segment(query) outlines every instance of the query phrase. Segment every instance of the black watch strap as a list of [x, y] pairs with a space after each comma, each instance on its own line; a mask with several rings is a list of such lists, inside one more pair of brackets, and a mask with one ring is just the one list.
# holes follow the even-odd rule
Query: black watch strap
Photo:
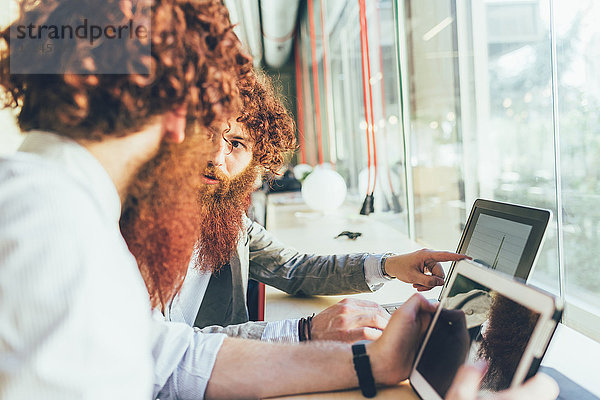
[[377, 392], [371, 366], [370, 359], [366, 351], [365, 344], [369, 342], [365, 340], [355, 343], [352, 347], [354, 367], [357, 375], [361, 391], [364, 397], [371, 398], [375, 396]]

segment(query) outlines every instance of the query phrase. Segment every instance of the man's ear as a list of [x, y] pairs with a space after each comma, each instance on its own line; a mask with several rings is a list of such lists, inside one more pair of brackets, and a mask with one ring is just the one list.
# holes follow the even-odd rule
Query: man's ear
[[168, 142], [177, 144], [182, 143], [185, 138], [186, 118], [186, 105], [182, 105], [173, 110], [164, 114], [162, 123], [163, 139]]

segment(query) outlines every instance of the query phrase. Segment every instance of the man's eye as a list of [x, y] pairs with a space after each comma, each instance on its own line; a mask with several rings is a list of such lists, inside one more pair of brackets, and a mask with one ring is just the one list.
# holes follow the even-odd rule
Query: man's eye
[[231, 144], [232, 148], [237, 148], [241, 146], [241, 147], [245, 147], [243, 143], [236, 140], [232, 140], [234, 141], [231, 141]]

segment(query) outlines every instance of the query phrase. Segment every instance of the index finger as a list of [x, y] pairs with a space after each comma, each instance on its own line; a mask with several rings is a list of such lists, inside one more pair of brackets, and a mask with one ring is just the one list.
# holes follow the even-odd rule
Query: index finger
[[459, 261], [465, 259], [471, 259], [471, 257], [465, 255], [452, 252], [442, 251], [432, 251], [429, 255], [430, 260], [438, 262], [453, 261]]

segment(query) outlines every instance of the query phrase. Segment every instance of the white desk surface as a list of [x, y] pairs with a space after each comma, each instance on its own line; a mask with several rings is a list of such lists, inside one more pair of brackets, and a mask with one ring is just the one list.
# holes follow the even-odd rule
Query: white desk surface
[[[417, 250], [423, 247], [409, 239], [407, 235], [376, 219], [358, 215], [358, 210], [346, 208], [338, 212], [327, 215], [310, 212], [303, 203], [286, 204], [284, 200], [295, 196], [283, 195], [269, 195], [267, 205], [267, 228], [276, 238], [300, 251], [318, 254], [339, 254], [361, 252], [381, 253], [391, 251], [402, 253]], [[565, 326], [560, 325], [551, 343], [542, 365], [554, 368], [596, 395], [600, 397], [600, 344]], [[376, 293], [367, 293], [348, 296], [318, 296], [305, 298], [293, 297], [271, 287], [266, 286], [265, 320], [270, 321], [307, 316], [314, 312], [318, 312], [346, 297], [353, 297], [371, 300], [382, 304], [406, 300], [416, 291], [409, 285], [399, 281], [391, 281]], [[377, 398], [392, 398], [418, 399], [408, 384], [404, 383], [398, 386], [379, 391]], [[293, 399], [344, 398], [363, 398], [358, 390], [315, 394], [288, 397]], [[344, 230], [361, 232], [362, 236], [355, 240], [334, 237]], [[438, 298], [440, 287], [429, 292], [422, 293], [428, 298]], [[444, 265], [446, 272], [449, 265]]]

